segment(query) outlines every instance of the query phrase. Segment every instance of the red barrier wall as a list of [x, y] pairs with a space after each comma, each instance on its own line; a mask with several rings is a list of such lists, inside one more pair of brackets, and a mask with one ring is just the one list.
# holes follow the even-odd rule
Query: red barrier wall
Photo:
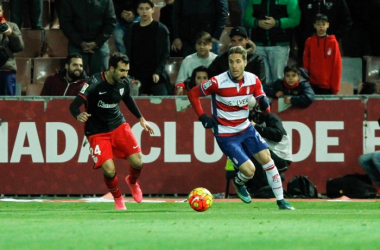
[[[68, 109], [71, 99], [58, 99], [46, 101], [42, 100], [0, 100], [1, 119], [5, 120], [0, 127], [0, 194], [100, 194], [108, 192], [102, 180], [101, 170], [92, 170], [92, 160], [89, 156], [88, 147], [83, 147], [83, 126], [69, 115]], [[225, 187], [224, 167], [225, 159], [214, 141], [211, 131], [205, 130], [197, 120], [194, 112], [186, 100], [170, 98], [166, 99], [141, 99], [136, 101], [145, 118], [154, 126], [156, 134], [152, 136], [140, 129], [137, 119], [130, 114], [125, 107], [122, 108], [143, 150], [145, 166], [140, 181], [145, 194], [160, 194], [187, 193], [196, 186], [208, 187], [214, 193], [223, 192]], [[287, 180], [296, 175], [307, 175], [317, 186], [319, 192], [324, 193], [327, 179], [350, 173], [363, 173], [356, 160], [364, 150], [371, 151], [380, 148], [380, 129], [376, 121], [380, 116], [380, 99], [374, 98], [363, 104], [362, 99], [336, 100], [318, 100], [306, 109], [298, 109], [290, 108], [277, 114], [283, 119], [285, 127], [292, 138], [294, 161], [286, 174]], [[116, 160], [118, 176], [121, 181], [128, 172], [127, 161]], [[210, 110], [210, 99], [203, 99], [203, 105], [206, 111]], [[123, 182], [120, 189], [129, 195], [129, 190]], [[365, 120], [366, 104], [368, 108], [368, 124]], [[273, 105], [273, 112], [277, 112], [277, 101]]]

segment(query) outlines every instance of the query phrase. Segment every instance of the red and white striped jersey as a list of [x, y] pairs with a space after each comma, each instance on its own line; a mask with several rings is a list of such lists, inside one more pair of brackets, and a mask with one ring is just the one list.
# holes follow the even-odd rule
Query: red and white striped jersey
[[249, 100], [253, 97], [258, 98], [265, 96], [260, 79], [255, 75], [248, 72], [244, 72], [243, 80], [239, 82], [233, 79], [228, 71], [226, 72], [214, 77], [200, 85], [200, 89], [203, 95], [211, 95], [212, 103], [212, 113], [215, 118], [217, 118], [219, 124], [214, 130], [214, 135], [225, 136], [230, 136], [238, 134], [244, 131], [248, 127], [250, 123], [247, 117], [249, 113], [248, 104]]

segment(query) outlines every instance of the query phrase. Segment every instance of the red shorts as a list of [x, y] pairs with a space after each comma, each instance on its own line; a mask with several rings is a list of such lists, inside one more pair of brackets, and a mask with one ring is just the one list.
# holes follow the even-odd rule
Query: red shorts
[[92, 135], [88, 139], [90, 146], [90, 152], [95, 164], [94, 168], [98, 168], [106, 161], [115, 157], [125, 159], [131, 155], [137, 153], [142, 152], [134, 136], [128, 123], [124, 123], [114, 130], [110, 132]]

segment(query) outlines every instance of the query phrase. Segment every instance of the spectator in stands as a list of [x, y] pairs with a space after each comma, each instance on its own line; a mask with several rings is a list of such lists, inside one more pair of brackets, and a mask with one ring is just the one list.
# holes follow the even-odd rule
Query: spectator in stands
[[[231, 43], [229, 44], [229, 48], [237, 46], [241, 46], [246, 49], [247, 53], [247, 64], [245, 68], [245, 71], [252, 73], [258, 76], [264, 86], [265, 86], [266, 77], [265, 73], [265, 66], [263, 58], [259, 55], [255, 53], [256, 49], [256, 45], [251, 41], [249, 40], [247, 32], [244, 27], [233, 27], [229, 35], [231, 39]], [[228, 56], [228, 51], [216, 57], [215, 59], [208, 68], [210, 76], [211, 77], [221, 74], [229, 69]]]
[[0, 95], [12, 96], [15, 95], [16, 78], [16, 74], [17, 68], [15, 59], [13, 53], [21, 52], [24, 48], [24, 45], [21, 33], [19, 27], [14, 22], [9, 22], [4, 18], [3, 13], [3, 5], [0, 1], [0, 42], [1, 40], [0, 47]]
[[364, 95], [380, 94], [376, 83], [370, 82], [364, 82], [361, 87], [359, 94]]
[[303, 59], [303, 67], [309, 72], [309, 81], [316, 95], [327, 95], [332, 94], [336, 95], [339, 91], [340, 87], [342, 70], [342, 61], [338, 42], [335, 36], [326, 34], [329, 27], [328, 17], [322, 14], [318, 14], [315, 19], [314, 26], [317, 32], [306, 41]]
[[65, 66], [58, 71], [58, 72], [53, 74], [46, 79], [40, 95], [43, 96], [76, 96], [83, 86], [87, 81], [86, 73], [83, 70], [83, 63], [82, 56], [77, 53], [71, 53], [66, 58]]
[[[345, 0], [299, 0], [299, 4], [301, 12], [301, 20], [300, 24], [296, 29], [296, 38], [298, 50], [298, 61], [301, 67], [305, 44], [306, 40], [311, 36], [312, 36], [315, 31], [313, 27], [315, 16], [318, 14], [323, 14], [327, 16], [330, 23], [329, 34], [334, 35], [338, 41], [348, 32], [352, 24], [352, 22], [349, 10]], [[362, 4], [363, 1], [356, 1]]]
[[10, 17], [11, 21], [17, 24], [20, 29], [22, 28], [23, 24], [24, 13], [27, 9], [29, 13], [29, 18], [31, 26], [31, 29], [36, 30], [43, 30], [42, 18], [43, 4], [43, 0], [11, 0], [10, 3]]
[[[174, 0], [165, 0], [166, 5], [161, 8], [160, 10], [160, 14], [159, 21], [165, 25], [168, 29], [170, 34], [170, 45], [172, 45], [174, 38], [172, 24], [172, 14], [174, 2]], [[170, 56], [173, 57], [182, 57], [182, 51], [177, 51], [171, 50], [170, 52]]]
[[219, 54], [219, 39], [225, 27], [228, 16], [228, 4], [227, 0], [178, 0], [174, 1], [172, 17], [173, 35], [174, 39], [172, 47], [173, 51], [180, 51], [182, 48], [183, 58], [195, 52], [195, 46], [197, 34], [202, 31], [209, 33], [212, 38], [212, 50], [215, 54]]
[[249, 0], [244, 15], [244, 26], [252, 28], [251, 40], [256, 42], [256, 53], [263, 57], [265, 65], [267, 84], [283, 78], [283, 69], [287, 64], [289, 57], [291, 34], [291, 30], [299, 24], [300, 20], [300, 12], [297, 0], [288, 0], [283, 2], [279, 1], [265, 1]]
[[150, 0], [139, 0], [137, 11], [141, 18], [140, 22], [133, 24], [125, 37], [125, 46], [127, 50], [127, 54], [131, 61], [130, 75], [141, 82], [140, 95], [152, 95], [159, 96], [168, 95], [172, 90], [169, 77], [165, 70], [165, 66], [170, 56], [170, 49], [169, 32], [165, 25], [153, 19], [154, 3]]
[[[379, 186], [380, 186], [380, 151], [375, 151], [375, 152], [364, 154], [359, 157], [358, 162], [359, 160], [359, 165], [365, 170], [373, 181]], [[378, 121], [380, 127], [380, 117]]]
[[195, 48], [197, 52], [186, 57], [184, 59], [181, 64], [181, 66], [177, 78], [175, 89], [175, 95], [182, 95], [184, 94], [183, 90], [185, 87], [184, 83], [191, 75], [193, 71], [196, 67], [203, 66], [208, 67], [217, 56], [217, 55], [210, 51], [212, 47], [212, 38], [210, 34], [206, 32], [202, 31], [203, 32], [198, 33], [196, 37], [196, 41]]
[[195, 86], [196, 86], [209, 79], [208, 68], [202, 65], [194, 69], [190, 78], [184, 82], [185, 88], [184, 86], [183, 95], [187, 95], [188, 91]]
[[304, 78], [301, 77], [301, 73], [300, 69], [295, 66], [286, 66], [284, 69], [284, 78], [276, 81], [268, 86], [264, 86], [264, 90], [267, 96], [274, 98], [279, 98], [284, 97], [285, 104], [289, 104], [295, 107], [304, 108], [308, 107], [315, 99], [315, 95], [313, 90], [308, 81], [308, 77], [304, 71]]
[[135, 23], [140, 22], [140, 17], [137, 11], [137, 6], [138, 0], [113, 0], [116, 17], [116, 24], [115, 28], [114, 33], [115, 44], [118, 51], [123, 52], [121, 53], [126, 54], [126, 49], [124, 44], [123, 39], [128, 30]]
[[108, 70], [108, 60], [110, 52], [107, 40], [109, 39], [113, 32], [116, 24], [116, 19], [112, 0], [100, 0], [96, 1], [86, 0], [66, 0], [62, 1], [60, 25], [65, 35], [69, 40], [68, 53], [80, 53], [83, 58], [83, 67], [86, 72], [89, 67], [89, 73], [91, 75], [97, 72]]

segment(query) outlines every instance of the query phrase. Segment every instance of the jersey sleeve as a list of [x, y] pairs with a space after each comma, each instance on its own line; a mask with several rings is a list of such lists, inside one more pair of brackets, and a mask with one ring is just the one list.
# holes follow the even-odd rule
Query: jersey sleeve
[[260, 99], [261, 97], [266, 96], [265, 91], [264, 93], [263, 87], [259, 78], [257, 76], [256, 78], [256, 82], [254, 86], [253, 95], [256, 99]]
[[218, 89], [218, 82], [216, 78], [214, 77], [213, 77], [207, 81], [202, 83], [199, 85], [200, 91], [201, 91], [203, 96], [211, 95], [211, 94], [215, 93]]

